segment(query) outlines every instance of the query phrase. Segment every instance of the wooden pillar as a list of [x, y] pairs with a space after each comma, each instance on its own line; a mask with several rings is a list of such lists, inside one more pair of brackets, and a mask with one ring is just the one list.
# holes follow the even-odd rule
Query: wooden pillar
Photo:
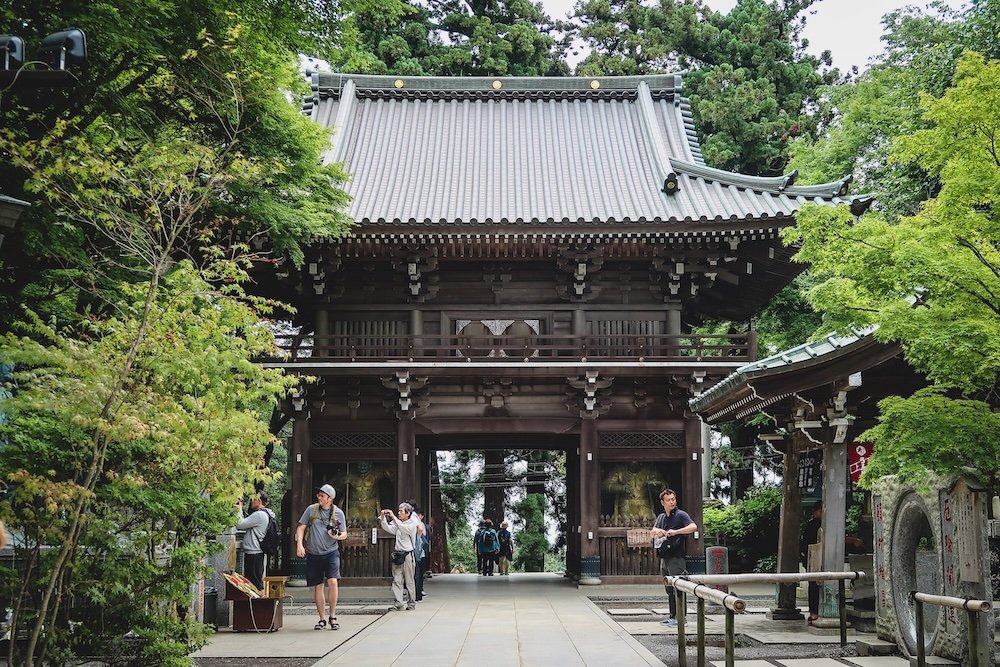
[[309, 420], [306, 412], [302, 412], [295, 417], [293, 422], [288, 464], [288, 471], [291, 489], [286, 503], [282, 504], [285, 533], [285, 551], [283, 555], [290, 576], [288, 586], [306, 586], [305, 559], [297, 559], [294, 539], [299, 517], [315, 499], [312, 490], [312, 474], [309, 454], [311, 438]]
[[315, 347], [320, 349], [316, 351], [315, 356], [330, 356], [331, 352], [326, 349], [331, 343], [328, 337], [330, 335], [329, 314], [327, 310], [323, 309], [316, 309], [314, 316], [314, 339], [313, 343]]
[[[784, 442], [775, 444], [784, 448], [783, 461], [782, 501], [780, 510], [778, 552], [778, 572], [799, 573], [799, 552], [801, 509], [801, 494], [798, 484], [798, 472], [799, 452], [795, 436], [786, 436]], [[796, 597], [798, 584], [778, 584], [775, 608], [771, 610], [771, 618], [775, 620], [799, 620], [804, 617], [797, 607]]]
[[417, 470], [417, 485], [414, 497], [417, 501], [419, 506], [424, 510], [425, 516], [429, 511], [431, 496], [430, 494], [432, 473], [431, 458], [437, 454], [426, 447], [423, 452], [418, 448], [416, 451], [418, 463]]
[[567, 550], [566, 559], [566, 569], [567, 575], [579, 577], [580, 549], [580, 523], [581, 519], [580, 510], [580, 464], [579, 447], [568, 449], [566, 456], [566, 512], [567, 516], [566, 533]]
[[294, 554], [294, 530], [298, 518], [308, 505], [315, 502], [312, 486], [312, 474], [309, 454], [311, 437], [308, 417], [304, 413], [294, 419], [288, 468], [291, 479], [291, 509], [290, 523], [292, 529], [289, 541], [293, 548]]
[[681, 493], [683, 497], [678, 499], [678, 506], [689, 514], [694, 522], [698, 525], [698, 530], [687, 538], [688, 555], [704, 555], [703, 522], [703, 512], [701, 447], [702, 437], [701, 420], [696, 415], [685, 419], [685, 460], [683, 466], [683, 476]]
[[414, 497], [417, 489], [416, 480], [417, 467], [414, 427], [413, 420], [404, 415], [397, 423], [397, 462], [396, 499], [397, 503]]
[[[822, 547], [823, 559], [822, 568], [827, 571], [839, 571], [843, 569], [845, 560], [846, 496], [848, 485], [847, 449], [844, 444], [831, 443], [828, 434], [823, 447], [823, 502], [822, 525], [823, 534]], [[837, 603], [838, 586], [835, 581], [821, 585], [820, 608], [820, 618], [816, 623], [828, 618], [832, 623], [839, 623], [839, 607]]]
[[595, 419], [582, 419], [581, 426], [579, 468], [580, 508], [580, 547], [581, 577], [579, 583], [584, 585], [600, 584], [600, 558], [598, 533], [599, 523], [600, 499], [599, 455], [598, 436]]
[[711, 498], [712, 460], [713, 460], [711, 444], [712, 440], [712, 428], [707, 424], [701, 421], [701, 425], [702, 489], [702, 498]]
[[669, 335], [677, 335], [681, 334], [682, 323], [681, 318], [681, 310], [682, 306], [680, 302], [671, 302], [666, 304], [666, 333]]
[[505, 509], [505, 488], [499, 485], [505, 478], [503, 467], [504, 459], [503, 450], [486, 450], [484, 454], [485, 468], [483, 480], [487, 483], [484, 489], [484, 518], [490, 518], [493, 522], [494, 528], [499, 530], [499, 523], [503, 520]]
[[412, 347], [408, 354], [409, 357], [417, 356], [417, 350], [422, 348], [423, 341], [419, 338], [423, 333], [423, 313], [420, 309], [415, 309], [410, 312], [410, 321], [409, 326], [412, 339]]

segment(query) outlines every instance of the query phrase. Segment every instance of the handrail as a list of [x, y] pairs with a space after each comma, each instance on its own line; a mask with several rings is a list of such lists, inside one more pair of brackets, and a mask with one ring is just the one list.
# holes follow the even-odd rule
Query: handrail
[[664, 582], [674, 589], [676, 597], [678, 640], [678, 659], [680, 667], [687, 667], [685, 626], [686, 608], [686, 593], [694, 594], [698, 600], [697, 624], [698, 638], [698, 667], [705, 667], [705, 634], [704, 630], [705, 620], [704, 604], [707, 599], [724, 607], [726, 620], [726, 667], [734, 667], [735, 645], [735, 614], [744, 612], [747, 604], [741, 598], [689, 580], [685, 577], [677, 576], [664, 576]]
[[[846, 647], [846, 581], [866, 578], [867, 573], [863, 571], [828, 571], [823, 572], [789, 573], [759, 573], [669, 576], [664, 577], [665, 584], [674, 588], [677, 597], [678, 623], [678, 655], [680, 667], [686, 667], [686, 654], [684, 628], [686, 605], [685, 593], [695, 594], [698, 598], [698, 667], [705, 667], [704, 602], [707, 598], [726, 608], [726, 667], [734, 667], [735, 644], [734, 613], [742, 613], [746, 606], [740, 598], [707, 586], [741, 583], [797, 583], [803, 581], [837, 581], [838, 587], [841, 647]], [[738, 610], [726, 603], [727, 599], [735, 601], [742, 605]]]
[[796, 583], [804, 581], [826, 581], [843, 580], [848, 581], [862, 579], [868, 575], [865, 571], [827, 571], [825, 572], [814, 572], [796, 573], [792, 572], [780, 573], [752, 573], [730, 574], [700, 575], [685, 575], [685, 579], [692, 582], [704, 584], [723, 585], [738, 583]]
[[926, 651], [924, 643], [924, 623], [923, 604], [928, 604], [966, 610], [968, 616], [967, 620], [969, 641], [969, 667], [979, 667], [979, 654], [978, 649], [979, 639], [977, 614], [991, 612], [992, 606], [990, 601], [929, 594], [913, 591], [911, 595], [915, 606], [915, 614], [917, 663], [918, 667], [926, 667]]
[[306, 336], [292, 335], [276, 336], [276, 342], [283, 356], [273, 358], [289, 364], [298, 364], [326, 360], [348, 359], [353, 362], [359, 361], [400, 360], [412, 361], [424, 358], [438, 362], [445, 361], [465, 362], [470, 360], [500, 362], [512, 360], [543, 363], [549, 360], [598, 360], [659, 361], [664, 360], [697, 361], [714, 359], [737, 362], [752, 360], [755, 355], [752, 336], [741, 334], [698, 335], [692, 334], [619, 334], [567, 335], [542, 334], [469, 336], [459, 334], [437, 335], [404, 335], [371, 333], [365, 334]]
[[726, 608], [736, 613], [744, 613], [747, 604], [739, 597], [729, 593], [694, 582], [688, 579], [675, 576], [666, 576], [667, 584], [686, 593], [694, 594], [700, 598], [708, 600]]

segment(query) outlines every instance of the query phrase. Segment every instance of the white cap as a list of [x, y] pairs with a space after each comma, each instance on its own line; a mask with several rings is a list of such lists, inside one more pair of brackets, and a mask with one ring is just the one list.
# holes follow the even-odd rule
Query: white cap
[[325, 484], [320, 487], [319, 491], [328, 495], [333, 500], [336, 496], [336, 491], [330, 484]]

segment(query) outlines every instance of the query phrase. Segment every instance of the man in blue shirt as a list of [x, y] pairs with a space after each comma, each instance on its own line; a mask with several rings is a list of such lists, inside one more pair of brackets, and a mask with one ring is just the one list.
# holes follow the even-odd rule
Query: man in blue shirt
[[[686, 512], [678, 508], [676, 492], [666, 487], [658, 494], [664, 511], [657, 518], [650, 532], [654, 542], [654, 548], [658, 548], [665, 540], [671, 547], [668, 555], [660, 558], [660, 568], [662, 576], [676, 576], [686, 572], [686, 536], [697, 531], [697, 526]], [[661, 625], [676, 626], [676, 601], [671, 587], [665, 585], [669, 606], [669, 617], [662, 620]]]

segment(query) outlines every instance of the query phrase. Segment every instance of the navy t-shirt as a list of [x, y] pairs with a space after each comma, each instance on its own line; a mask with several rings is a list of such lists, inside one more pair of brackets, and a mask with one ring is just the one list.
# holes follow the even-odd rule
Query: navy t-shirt
[[[693, 522], [689, 514], [679, 508], [675, 508], [669, 516], [661, 512], [654, 523], [654, 527], [666, 530], [674, 530], [683, 528], [689, 525]], [[686, 548], [686, 535], [681, 535], [682, 547]]]

